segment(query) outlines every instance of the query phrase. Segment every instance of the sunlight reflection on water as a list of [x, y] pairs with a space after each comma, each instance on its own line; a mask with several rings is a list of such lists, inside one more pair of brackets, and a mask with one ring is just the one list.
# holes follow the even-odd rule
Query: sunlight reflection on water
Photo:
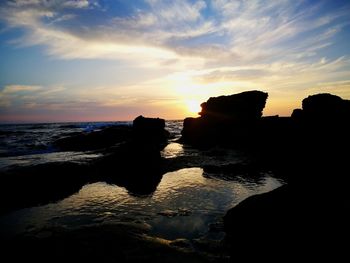
[[184, 148], [182, 144], [176, 143], [169, 143], [161, 152], [161, 154], [163, 158], [173, 158], [184, 155]]
[[105, 223], [139, 221], [147, 223], [151, 226], [151, 233], [167, 238], [177, 238], [182, 237], [193, 238], [206, 233], [210, 223], [214, 223], [220, 220], [226, 211], [248, 196], [259, 193], [269, 191], [281, 185], [279, 181], [268, 175], [255, 184], [250, 181], [246, 183], [242, 179], [238, 181], [230, 181], [203, 177], [203, 168], [187, 168], [165, 174], [157, 189], [152, 196], [144, 197], [130, 196], [125, 189], [114, 185], [110, 185], [102, 182], [86, 185], [77, 193], [57, 203], [43, 206], [20, 210], [0, 219], [0, 225], [6, 226], [13, 231], [20, 232], [30, 228], [37, 228], [45, 226], [62, 226], [72, 228], [80, 226], [105, 222]]

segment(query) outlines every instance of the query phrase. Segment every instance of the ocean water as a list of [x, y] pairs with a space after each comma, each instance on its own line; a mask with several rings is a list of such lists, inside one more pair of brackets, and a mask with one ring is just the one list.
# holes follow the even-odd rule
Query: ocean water
[[87, 152], [61, 152], [54, 148], [53, 143], [57, 139], [83, 132], [90, 132], [99, 130], [105, 127], [120, 125], [132, 125], [132, 122], [78, 122], [76, 123], [53, 123], [31, 124], [0, 124], [0, 170], [8, 169], [14, 166], [23, 166], [49, 162], [70, 161], [82, 161], [97, 157], [98, 155]]
[[[134, 222], [141, 223], [147, 226], [151, 235], [169, 239], [184, 238], [192, 239], [202, 237], [214, 239], [222, 239], [224, 234], [222, 227], [222, 216], [231, 208], [249, 196], [273, 190], [283, 184], [269, 171], [263, 171], [256, 177], [247, 177], [240, 175], [229, 178], [220, 174], [206, 173], [203, 169], [203, 165], [222, 165], [244, 163], [250, 158], [241, 152], [224, 149], [214, 149], [214, 151], [200, 151], [175, 142], [181, 136], [182, 121], [166, 121], [166, 127], [172, 135], [170, 142], [161, 152], [163, 158], [174, 162], [181, 159], [181, 163], [178, 170], [164, 174], [155, 192], [148, 196], [140, 196], [130, 195], [127, 190], [122, 187], [101, 182], [85, 185], [76, 193], [60, 201], [40, 206], [22, 209], [0, 216], [0, 234], [6, 236], [11, 236], [32, 233], [39, 233], [42, 228], [46, 231], [52, 227], [62, 227], [71, 229], [98, 224], [126, 222]], [[131, 122], [115, 122], [111, 123], [73, 123], [10, 125], [0, 125], [0, 171], [16, 167], [56, 161], [88, 162], [100, 155], [90, 152], [61, 152], [53, 147], [52, 143], [55, 139], [82, 131], [89, 132], [113, 125], [131, 125]]]

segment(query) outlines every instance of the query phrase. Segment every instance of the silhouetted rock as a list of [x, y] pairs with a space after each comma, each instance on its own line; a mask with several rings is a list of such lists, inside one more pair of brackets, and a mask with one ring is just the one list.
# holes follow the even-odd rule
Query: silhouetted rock
[[322, 94], [318, 94], [309, 96], [302, 101], [302, 109], [297, 109], [293, 111], [292, 118], [297, 121], [302, 122], [301, 124], [309, 128], [317, 124], [317, 130], [321, 126], [326, 127], [331, 129], [338, 128], [334, 126], [346, 126], [350, 124], [349, 116], [350, 116], [350, 100], [344, 100], [338, 96], [326, 93]]
[[134, 141], [128, 142], [123, 143], [116, 147], [109, 153], [95, 163], [95, 167], [98, 172], [97, 177], [100, 180], [119, 185], [124, 187], [131, 193], [137, 195], [147, 195], [154, 192], [162, 177], [162, 161], [158, 144], [144, 144]]
[[79, 151], [88, 150], [99, 150], [101, 156], [90, 162], [80, 164], [72, 162], [53, 163], [10, 169], [5, 173], [1, 174], [0, 182], [7, 187], [0, 192], [0, 213], [19, 208], [52, 202], [66, 197], [78, 191], [84, 184], [99, 181], [104, 181], [124, 187], [132, 194], [139, 195], [148, 195], [154, 192], [162, 177], [163, 170], [160, 149], [166, 145], [168, 133], [165, 129], [165, 123], [163, 119], [147, 118], [140, 116], [134, 120], [133, 127], [125, 126], [108, 127], [101, 130], [88, 133], [81, 133], [56, 140], [53, 145], [63, 150]]
[[306, 118], [311, 119], [321, 119], [327, 122], [342, 119], [345, 117], [349, 117], [350, 113], [350, 101], [346, 100], [334, 95], [325, 93], [326, 94], [318, 94], [310, 96], [304, 99], [302, 103], [303, 111]]
[[81, 187], [88, 183], [103, 181], [125, 187], [131, 194], [140, 195], [148, 195], [154, 192], [162, 177], [162, 161], [158, 145], [146, 145], [132, 142], [124, 142], [111, 148], [101, 156], [92, 161], [83, 163], [65, 162], [55, 162], [24, 167], [17, 167], [1, 173], [0, 180], [1, 185], [6, 185], [0, 192], [0, 214], [16, 209], [44, 204], [57, 201], [67, 197], [79, 191]]
[[345, 255], [346, 251], [338, 234], [349, 229], [346, 211], [350, 210], [347, 194], [348, 185], [347, 176], [350, 172], [347, 157], [343, 154], [350, 148], [350, 140], [349, 136], [350, 106], [349, 102], [331, 94], [316, 94], [303, 99], [303, 109], [294, 110], [291, 118], [262, 118], [259, 127], [259, 131], [264, 139], [259, 145], [260, 157], [262, 162], [271, 166], [277, 176], [282, 175], [287, 184], [269, 193], [254, 196], [245, 200], [235, 207], [228, 211], [224, 219], [228, 239], [231, 249], [232, 261], [236, 258], [244, 257], [248, 261], [252, 259], [267, 260], [272, 261], [280, 258], [274, 254], [264, 253], [272, 248], [277, 251], [279, 255], [294, 255], [296, 259], [300, 258], [321, 259], [327, 256]]
[[291, 116], [292, 119], [299, 121], [302, 119], [303, 115], [303, 110], [301, 109], [294, 109]]
[[113, 146], [117, 143], [123, 142], [131, 139], [132, 135], [132, 128], [128, 126], [116, 126], [114, 127], [108, 127], [103, 129], [99, 131], [94, 131], [89, 133], [85, 133], [85, 132], [62, 138], [57, 140], [52, 144], [56, 147], [62, 150], [70, 151], [74, 151], [95, 150]]
[[201, 104], [202, 110], [200, 113], [201, 117], [197, 118], [186, 118], [184, 121], [184, 126], [182, 132], [182, 136], [181, 140], [185, 143], [200, 147], [211, 146], [217, 144], [232, 144], [247, 143], [254, 133], [253, 131], [262, 115], [262, 111], [265, 105], [268, 94], [260, 91], [249, 91], [233, 95], [210, 98], [208, 101]]
[[141, 115], [139, 116], [133, 120], [133, 126], [135, 130], [136, 131], [140, 131], [140, 132], [149, 134], [154, 133], [160, 133], [165, 127], [165, 120], [160, 118], [152, 118], [144, 117]]
[[133, 122], [134, 140], [136, 140], [140, 143], [155, 144], [159, 145], [160, 147], [164, 147], [169, 137], [169, 132], [165, 130], [165, 121], [164, 119], [156, 118], [148, 118], [141, 116], [136, 117]]
[[212, 119], [216, 121], [223, 121], [244, 122], [250, 122], [258, 120], [262, 115], [262, 111], [265, 106], [265, 104], [268, 94], [260, 91], [250, 91], [228, 96], [211, 97], [208, 101], [201, 104], [202, 110], [199, 114], [204, 118], [208, 118]]
[[139, 115], [133, 122], [133, 126], [117, 126], [107, 127], [97, 131], [88, 132], [84, 132], [58, 139], [52, 144], [61, 150], [70, 151], [100, 150], [106, 148], [111, 147], [119, 143], [130, 141], [136, 141], [140, 143], [155, 144], [159, 145], [160, 147], [164, 147], [170, 134], [165, 129], [165, 120], [158, 118], [147, 118]]
[[86, 164], [79, 164], [71, 162], [59, 162], [55, 163], [49, 163], [32, 166], [13, 169], [2, 173], [0, 177], [0, 183], [4, 186], [0, 192], [0, 214], [11, 210], [26, 207], [39, 205], [57, 201], [75, 193], [86, 183], [94, 181], [90, 166]]
[[[287, 255], [299, 257], [302, 255], [309, 256], [312, 249], [310, 246], [315, 247], [314, 239], [317, 235], [322, 236], [322, 234], [316, 232], [315, 220], [312, 222], [308, 221], [308, 215], [304, 214], [305, 210], [303, 202], [298, 193], [291, 191], [289, 186], [285, 185], [271, 192], [250, 197], [243, 201], [235, 207], [227, 212], [224, 218], [224, 224], [227, 235], [227, 239], [231, 246], [231, 260], [243, 258], [248, 261], [255, 260], [255, 259], [273, 261], [280, 259], [280, 255]], [[277, 252], [275, 253], [268, 252], [272, 250]], [[312, 211], [312, 205], [308, 208]]]

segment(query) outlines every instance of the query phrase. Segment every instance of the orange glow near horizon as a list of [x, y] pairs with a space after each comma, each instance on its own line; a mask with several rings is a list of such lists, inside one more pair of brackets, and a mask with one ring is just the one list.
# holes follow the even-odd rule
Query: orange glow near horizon
[[202, 103], [196, 100], [192, 99], [190, 100], [188, 100], [185, 102], [187, 107], [187, 112], [192, 115], [197, 116], [199, 115], [197, 114], [201, 111], [201, 107], [200, 104]]

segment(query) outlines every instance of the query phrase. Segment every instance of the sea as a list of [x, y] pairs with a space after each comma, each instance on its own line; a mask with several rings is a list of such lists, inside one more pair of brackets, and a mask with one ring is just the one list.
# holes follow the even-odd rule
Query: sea
[[[216, 240], [224, 239], [223, 222], [223, 217], [227, 211], [249, 196], [267, 192], [280, 186], [284, 183], [275, 177], [272, 171], [261, 171], [258, 177], [253, 178], [242, 175], [232, 176], [204, 172], [203, 165], [223, 165], [245, 163], [250, 159], [245, 153], [234, 150], [216, 148], [208, 151], [202, 151], [178, 143], [181, 133], [183, 121], [179, 120], [166, 121], [166, 128], [172, 135], [168, 145], [161, 151], [162, 158], [176, 161], [177, 159], [186, 160], [186, 165], [175, 171], [169, 172], [164, 174], [155, 192], [146, 196], [138, 196], [130, 194], [125, 188], [102, 181], [85, 185], [76, 193], [57, 202], [21, 209], [0, 215], [0, 235], [10, 237], [33, 233], [40, 235], [41, 231], [59, 227], [67, 229], [74, 229], [93, 225], [132, 222], [142, 223], [148, 227], [150, 235], [172, 240], [180, 238], [193, 239], [204, 237]], [[53, 146], [53, 142], [60, 138], [83, 132], [93, 132], [110, 126], [127, 125], [132, 125], [132, 122], [78, 122], [72, 123], [12, 124], [0, 124], [0, 173], [19, 167], [23, 167], [52, 162], [88, 162], [101, 156], [97, 153], [87, 152], [60, 151]]]

